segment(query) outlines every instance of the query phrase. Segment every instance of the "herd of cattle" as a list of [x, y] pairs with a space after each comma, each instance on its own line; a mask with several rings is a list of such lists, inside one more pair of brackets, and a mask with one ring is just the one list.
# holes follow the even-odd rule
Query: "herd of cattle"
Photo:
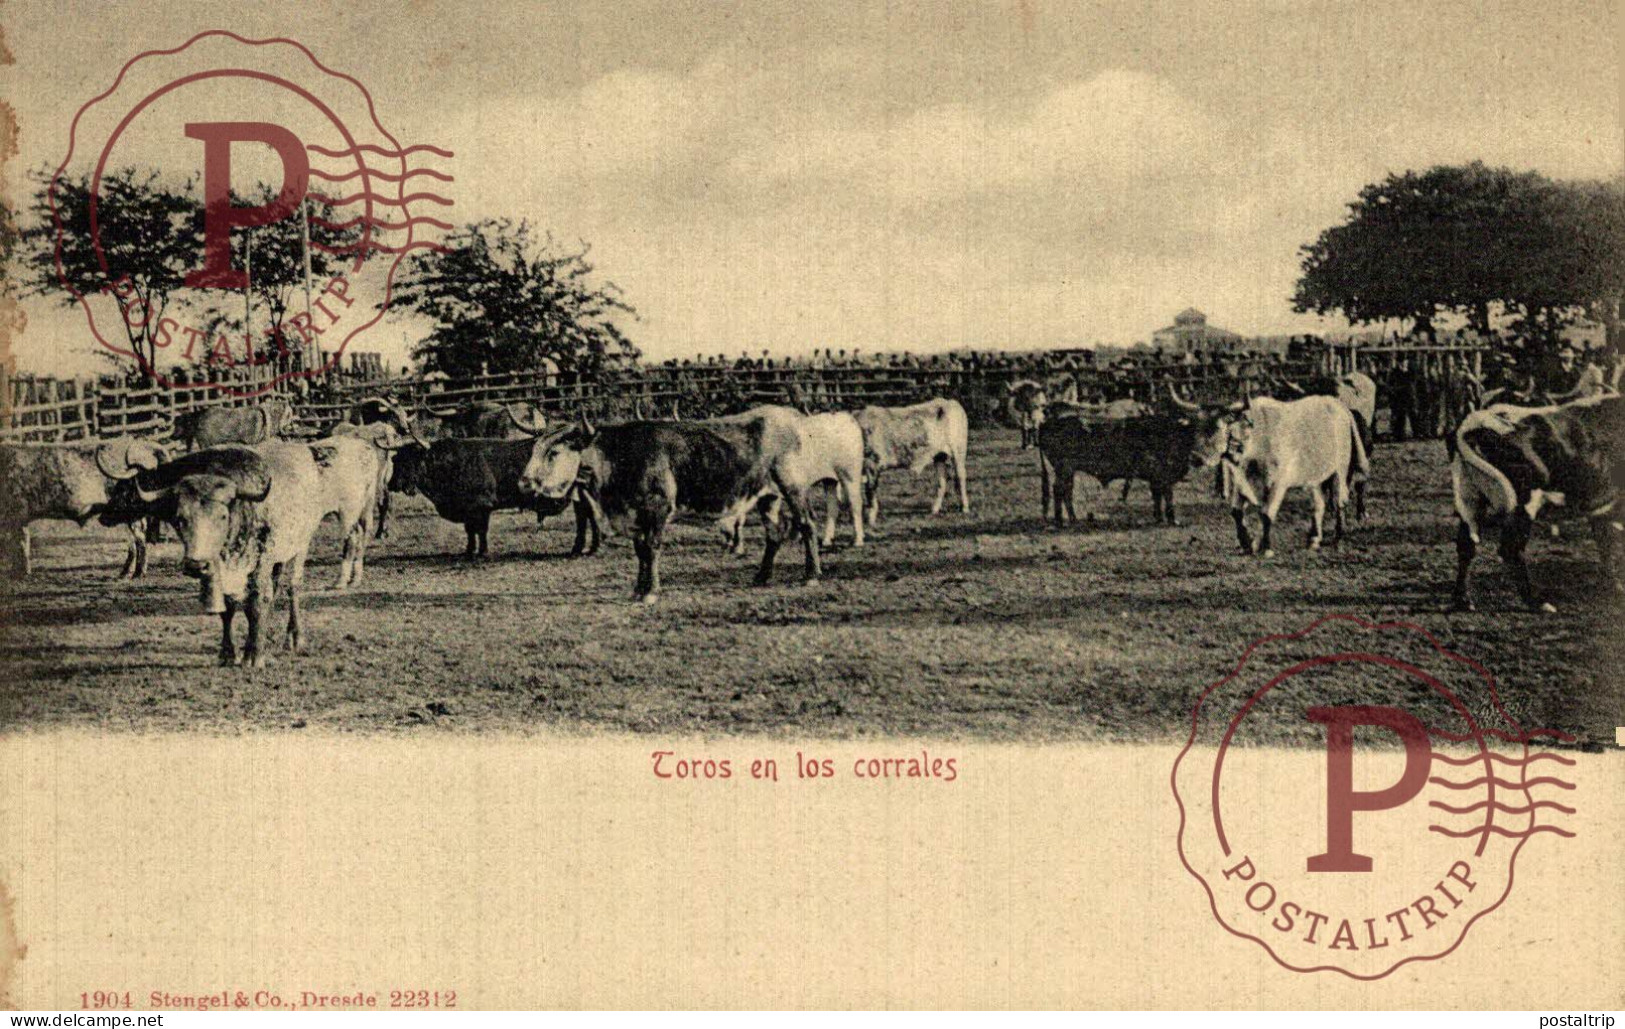
[[[336, 516], [345, 540], [336, 585], [342, 589], [362, 578], [368, 540], [386, 535], [391, 493], [422, 494], [442, 518], [464, 526], [470, 559], [487, 554], [490, 515], [497, 510], [532, 510], [539, 521], [570, 509], [577, 523], [573, 554], [594, 553], [605, 529], [631, 535], [638, 562], [634, 596], [648, 603], [659, 593], [662, 534], [680, 512], [713, 519], [732, 548], [742, 551], [744, 523], [755, 512], [767, 540], [755, 581], [768, 583], [781, 545], [800, 541], [807, 579], [816, 579], [845, 507], [857, 547], [879, 516], [880, 473], [897, 468], [938, 473], [933, 515], [955, 494], [961, 511], [971, 508], [966, 482], [967, 418], [959, 402], [939, 398], [911, 406], [813, 414], [773, 405], [706, 421], [633, 421], [594, 427], [585, 420], [553, 426], [531, 405], [476, 404], [458, 411], [407, 411], [377, 396], [356, 404], [347, 420], [316, 439], [304, 434], [286, 400], [271, 400], [251, 408], [208, 408], [177, 421], [169, 444], [125, 437], [98, 443], [0, 445], [0, 525], [20, 574], [29, 574], [29, 523], [48, 518], [126, 527], [130, 544], [121, 576], [144, 575], [148, 544], [170, 525], [185, 548], [180, 570], [198, 581], [204, 610], [221, 615], [220, 662], [260, 666], [276, 595], [288, 597], [287, 646], [301, 649], [300, 592], [309, 548], [321, 522]], [[1173, 486], [1199, 469], [1211, 469], [1213, 488], [1229, 506], [1242, 552], [1269, 555], [1273, 525], [1290, 490], [1304, 489], [1312, 502], [1311, 549], [1321, 546], [1327, 505], [1340, 538], [1348, 499], [1363, 522], [1377, 389], [1367, 376], [1357, 373], [1221, 405], [1188, 403], [1172, 389], [1155, 403], [1082, 404], [1026, 380], [1010, 386], [1007, 411], [1039, 458], [1042, 516], [1075, 521], [1074, 480], [1082, 472], [1102, 483], [1147, 481], [1156, 518], [1174, 525]], [[1615, 382], [1591, 396], [1561, 404], [1495, 402], [1467, 414], [1447, 440], [1459, 531], [1455, 607], [1471, 610], [1469, 571], [1485, 523], [1501, 522], [1500, 551], [1529, 607], [1552, 609], [1531, 585], [1523, 554], [1535, 519], [1546, 507], [1562, 507], [1589, 520], [1608, 579], [1621, 589], [1613, 560], [1617, 492], [1625, 480], [1625, 407]], [[235, 648], [232, 621], [240, 608], [248, 623], [246, 644]], [[821, 532], [813, 510], [820, 491], [825, 505]]]

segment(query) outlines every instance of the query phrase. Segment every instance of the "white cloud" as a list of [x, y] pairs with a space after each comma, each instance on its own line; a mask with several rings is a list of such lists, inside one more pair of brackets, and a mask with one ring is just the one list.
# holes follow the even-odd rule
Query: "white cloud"
[[1086, 188], [1115, 189], [1137, 178], [1187, 174], [1211, 161], [1220, 143], [1214, 122], [1161, 78], [1142, 72], [1114, 69], [1085, 80], [1065, 83], [1014, 111], [980, 109], [962, 103], [925, 108], [893, 124], [850, 128], [829, 121], [748, 149], [731, 161], [730, 169], [740, 181], [770, 184], [799, 180], [850, 182], [889, 199], [917, 202], [964, 196], [992, 188], [1027, 188], [1061, 181]]

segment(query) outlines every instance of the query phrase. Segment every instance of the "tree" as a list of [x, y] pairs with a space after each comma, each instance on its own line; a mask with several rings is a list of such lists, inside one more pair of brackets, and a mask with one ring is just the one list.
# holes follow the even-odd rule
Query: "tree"
[[31, 204], [32, 223], [21, 233], [27, 250], [20, 279], [24, 296], [50, 296], [69, 308], [78, 302], [75, 294], [90, 297], [124, 281], [126, 306], [145, 312], [146, 317], [119, 318], [130, 347], [148, 373], [156, 366], [155, 330], [189, 272], [199, 263], [202, 252], [202, 209], [191, 178], [178, 185], [164, 181], [156, 171], [142, 172], [130, 167], [104, 175], [99, 193], [97, 234], [106, 266], [98, 259], [90, 226], [90, 176], [56, 178], [53, 198], [51, 175], [42, 169], [30, 175], [37, 185]]
[[[279, 351], [273, 341], [280, 338], [291, 351], [302, 346], [297, 332], [290, 339], [281, 335], [287, 315], [301, 307], [303, 294], [305, 250], [301, 217], [297, 214], [251, 230], [252, 260], [250, 287], [254, 295], [256, 329], [266, 325], [265, 341], [256, 348], [256, 360], [269, 360]], [[309, 257], [313, 287], [318, 293], [326, 280], [351, 266], [355, 256], [349, 249], [360, 241], [360, 229], [338, 219], [343, 216], [323, 201], [309, 199]], [[277, 192], [263, 182], [250, 197], [233, 196], [237, 206], [268, 205]], [[239, 335], [244, 331], [241, 317], [217, 316], [214, 323]]]
[[1534, 172], [1519, 173], [1474, 162], [1464, 166], [1439, 166], [1422, 173], [1408, 171], [1363, 188], [1344, 224], [1327, 229], [1303, 249], [1302, 272], [1292, 299], [1295, 311], [1336, 312], [1357, 324], [1390, 318], [1413, 319], [1417, 333], [1432, 334], [1434, 317], [1445, 310], [1460, 313], [1476, 328], [1488, 329], [1494, 312], [1512, 315], [1533, 335], [1546, 339], [1585, 307], [1621, 295], [1622, 183], [1556, 183]]
[[426, 369], [456, 377], [539, 368], [550, 359], [562, 370], [594, 375], [611, 356], [638, 357], [639, 352], [614, 321], [620, 316], [637, 317], [614, 282], [594, 283], [595, 267], [586, 260], [590, 248], [560, 249], [550, 234], [538, 240], [525, 220], [488, 219], [461, 227], [447, 236], [443, 250], [415, 252], [405, 264], [391, 308], [411, 311], [430, 320], [435, 326], [413, 352]]

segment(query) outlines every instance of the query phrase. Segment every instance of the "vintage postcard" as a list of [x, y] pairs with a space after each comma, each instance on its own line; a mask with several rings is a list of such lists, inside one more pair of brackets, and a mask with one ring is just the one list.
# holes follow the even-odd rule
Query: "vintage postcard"
[[0, 1006], [56, 1013], [532, 1009], [1513, 1009], [1589, 1019], [1625, 1005], [1625, 151], [1617, 0], [1513, 2], [560, 2], [10, 2], [0, 22]]

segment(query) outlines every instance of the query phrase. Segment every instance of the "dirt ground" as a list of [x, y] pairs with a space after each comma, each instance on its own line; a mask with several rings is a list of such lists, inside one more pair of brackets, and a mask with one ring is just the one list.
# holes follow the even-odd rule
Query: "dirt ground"
[[336, 592], [338, 529], [324, 526], [307, 575], [307, 654], [277, 653], [273, 667], [257, 672], [214, 667], [219, 620], [200, 611], [194, 584], [179, 574], [176, 542], [156, 547], [149, 578], [133, 584], [115, 579], [125, 546], [118, 532], [60, 524], [35, 526], [36, 575], [8, 588], [0, 634], [0, 725], [13, 730], [73, 725], [117, 730], [433, 732], [560, 730], [847, 737], [901, 734], [996, 739], [1183, 739], [1196, 696], [1232, 668], [1247, 643], [1335, 612], [1414, 622], [1495, 672], [1507, 704], [1526, 724], [1564, 728], [1590, 747], [1608, 745], [1625, 716], [1618, 605], [1605, 586], [1583, 526], [1531, 546], [1534, 576], [1560, 606], [1557, 615], [1524, 613], [1494, 553], [1479, 561], [1479, 614], [1446, 615], [1454, 558], [1448, 471], [1441, 442], [1377, 445], [1370, 520], [1337, 546], [1314, 554], [1304, 549], [1305, 500], [1293, 502], [1269, 561], [1237, 555], [1230, 520], [1199, 475], [1176, 492], [1182, 527], [1154, 527], [1143, 483], [1126, 503], [1080, 478], [1080, 495], [1102, 515], [1100, 523], [1056, 532], [1039, 522], [1036, 460], [1011, 431], [973, 433], [970, 460], [971, 515], [928, 515], [934, 479], [893, 473], [884, 480], [882, 523], [868, 546], [826, 554], [824, 581], [802, 586], [799, 555], [785, 551], [774, 586], [750, 588], [753, 563], [725, 554], [710, 526], [684, 525], [668, 535], [662, 600], [650, 608], [630, 602], [635, 562], [628, 539], [608, 539], [598, 557], [568, 561], [569, 517], [538, 529], [528, 514], [497, 514], [488, 561], [464, 562], [462, 528], [439, 520], [422, 500], [398, 497], [390, 537], [373, 545], [362, 584]]

